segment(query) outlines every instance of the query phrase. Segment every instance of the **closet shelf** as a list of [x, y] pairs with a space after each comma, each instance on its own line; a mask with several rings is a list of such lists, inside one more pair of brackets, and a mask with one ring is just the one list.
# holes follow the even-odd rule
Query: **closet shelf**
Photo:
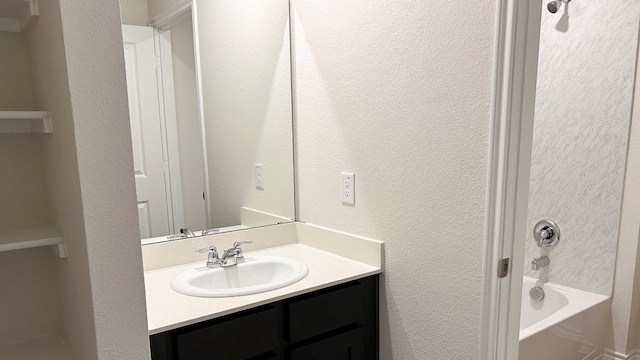
[[31, 340], [15, 344], [0, 347], [0, 359], [23, 360], [43, 359], [52, 360], [73, 360], [74, 357], [66, 341], [59, 335], [49, 335]]
[[52, 133], [52, 122], [48, 112], [46, 111], [0, 111], [0, 133]]
[[52, 226], [47, 224], [33, 224], [28, 225], [0, 228], [0, 252], [39, 247], [47, 246], [51, 246], [61, 259], [66, 257], [66, 250], [62, 235], [59, 231]]

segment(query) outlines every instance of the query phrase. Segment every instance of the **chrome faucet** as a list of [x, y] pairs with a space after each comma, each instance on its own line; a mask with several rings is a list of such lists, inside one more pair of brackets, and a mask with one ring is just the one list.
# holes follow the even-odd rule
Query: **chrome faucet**
[[208, 252], [208, 256], [206, 264], [206, 268], [215, 268], [231, 266], [239, 264], [245, 261], [242, 250], [241, 246], [245, 244], [250, 244], [254, 242], [248, 241], [246, 242], [234, 242], [233, 247], [224, 251], [222, 258], [220, 258], [218, 253], [216, 247], [212, 245], [212, 246], [199, 249], [195, 251], [198, 254], [203, 254]]
[[197, 237], [196, 236], [195, 234], [191, 229], [187, 227], [185, 228], [181, 228], [179, 234], [174, 234], [166, 236], [167, 241], [168, 240], [174, 240]]
[[180, 233], [181, 233], [183, 237], [190, 238], [196, 237], [195, 233], [189, 228], [187, 227], [180, 229]]
[[219, 258], [218, 253], [216, 247], [212, 245], [212, 246], [195, 250], [196, 254], [202, 254], [206, 252], [208, 252], [208, 256], [206, 264], [207, 269], [208, 268], [217, 268], [222, 266], [222, 262]]
[[245, 244], [252, 244], [254, 241], [248, 241], [244, 242], [234, 242], [233, 247], [224, 251], [222, 258], [220, 260], [221, 264], [223, 267], [235, 265], [242, 263], [245, 261], [242, 250], [241, 246]]
[[549, 265], [550, 263], [550, 258], [544, 255], [539, 257], [532, 260], [531, 265], [531, 269], [534, 270], [539, 270]]

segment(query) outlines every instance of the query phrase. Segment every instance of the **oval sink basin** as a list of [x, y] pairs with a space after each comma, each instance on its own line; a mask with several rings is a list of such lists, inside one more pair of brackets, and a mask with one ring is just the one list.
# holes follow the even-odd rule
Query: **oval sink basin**
[[304, 278], [309, 272], [308, 267], [300, 261], [288, 258], [266, 256], [248, 257], [244, 263], [233, 266], [209, 269], [204, 266], [193, 268], [185, 271], [176, 276], [171, 283], [171, 288], [177, 292], [187, 295], [202, 297], [227, 297], [254, 294], [276, 289], [292, 284]]

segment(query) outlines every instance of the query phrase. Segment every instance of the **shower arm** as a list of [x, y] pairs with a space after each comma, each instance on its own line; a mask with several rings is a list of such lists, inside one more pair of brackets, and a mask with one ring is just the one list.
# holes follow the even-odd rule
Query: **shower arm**
[[572, 0], [553, 0], [548, 3], [547, 6], [548, 11], [554, 14], [558, 12], [564, 2], [566, 4], [570, 2]]

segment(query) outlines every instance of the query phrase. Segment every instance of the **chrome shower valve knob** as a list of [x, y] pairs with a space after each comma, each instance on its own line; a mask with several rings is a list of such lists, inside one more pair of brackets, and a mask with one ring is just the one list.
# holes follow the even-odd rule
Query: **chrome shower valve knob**
[[539, 247], [550, 248], [555, 247], [558, 243], [560, 239], [560, 230], [557, 224], [551, 220], [547, 219], [544, 219], [537, 222], [533, 230], [534, 239]]

